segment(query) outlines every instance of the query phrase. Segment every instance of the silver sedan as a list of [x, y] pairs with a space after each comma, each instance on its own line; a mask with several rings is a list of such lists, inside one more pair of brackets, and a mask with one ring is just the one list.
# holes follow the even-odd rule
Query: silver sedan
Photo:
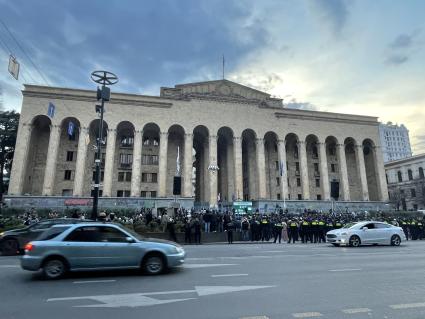
[[117, 224], [99, 223], [92, 222], [72, 225], [58, 225], [51, 228], [44, 233], [35, 241], [28, 243], [25, 247], [25, 254], [21, 259], [21, 267], [26, 270], [35, 271], [42, 269], [45, 276], [50, 279], [60, 278], [68, 271], [78, 271], [120, 269], [136, 269], [140, 268], [149, 275], [161, 274], [166, 268], [178, 266], [184, 263], [185, 253], [184, 249], [176, 243], [163, 240], [147, 239]]
[[327, 242], [332, 244], [335, 246], [346, 245], [354, 247], [357, 247], [361, 245], [376, 244], [380, 244], [398, 246], [401, 244], [402, 240], [406, 240], [405, 235], [401, 227], [394, 226], [383, 222], [369, 221], [364, 221], [362, 222], [346, 224], [343, 228], [329, 231], [326, 235]]

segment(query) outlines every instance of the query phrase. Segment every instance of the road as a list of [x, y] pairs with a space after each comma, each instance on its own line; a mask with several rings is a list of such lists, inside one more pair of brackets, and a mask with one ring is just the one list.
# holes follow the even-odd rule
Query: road
[[73, 274], [59, 281], [45, 281], [40, 275], [20, 270], [18, 257], [0, 257], [0, 319], [55, 318], [68, 319], [83, 318], [122, 319], [143, 318], [230, 318], [234, 319], [314, 318], [356, 319], [363, 318], [395, 318], [400, 319], [425, 318], [425, 242], [409, 242], [399, 247], [381, 247], [339, 248], [321, 244], [250, 244], [186, 246], [188, 257], [184, 267], [157, 277], [142, 276], [138, 272], [86, 273]]

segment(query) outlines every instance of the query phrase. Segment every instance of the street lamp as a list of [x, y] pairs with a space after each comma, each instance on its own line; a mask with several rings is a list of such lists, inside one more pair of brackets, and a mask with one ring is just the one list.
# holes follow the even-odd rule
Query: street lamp
[[110, 72], [106, 71], [95, 71], [91, 73], [91, 79], [95, 82], [102, 85], [101, 88], [97, 87], [97, 101], [101, 101], [101, 105], [96, 105], [95, 107], [96, 113], [99, 113], [100, 118], [100, 122], [96, 149], [97, 149], [95, 161], [96, 168], [95, 175], [94, 193], [93, 200], [93, 207], [91, 217], [91, 219], [96, 220], [98, 215], [98, 203], [100, 183], [100, 176], [101, 154], [101, 150], [103, 139], [103, 122], [104, 106], [104, 102], [110, 100], [110, 88], [107, 87], [107, 85], [112, 85], [118, 83], [118, 77], [114, 74]]

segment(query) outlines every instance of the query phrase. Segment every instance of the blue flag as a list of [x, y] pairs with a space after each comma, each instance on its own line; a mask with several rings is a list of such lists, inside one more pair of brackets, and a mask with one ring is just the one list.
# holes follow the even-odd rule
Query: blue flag
[[283, 177], [284, 171], [284, 164], [281, 160], [279, 164], [280, 172], [280, 176]]
[[55, 109], [55, 105], [53, 103], [49, 102], [47, 114], [50, 118], [53, 118], [54, 117]]
[[74, 135], [75, 125], [74, 123], [70, 121], [68, 124], [68, 128], [67, 132], [69, 136], [73, 136]]

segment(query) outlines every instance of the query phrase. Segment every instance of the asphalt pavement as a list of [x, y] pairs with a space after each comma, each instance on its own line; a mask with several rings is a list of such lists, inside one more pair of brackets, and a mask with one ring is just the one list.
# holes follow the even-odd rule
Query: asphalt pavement
[[229, 318], [236, 319], [326, 318], [345, 319], [374, 318], [425, 319], [425, 241], [408, 242], [399, 247], [379, 246], [352, 248], [339, 248], [323, 244], [248, 244], [186, 246], [187, 256], [185, 266], [156, 277], [143, 276], [136, 271], [89, 273], [74, 273], [59, 281], [45, 281], [40, 274], [21, 270], [18, 257], [0, 257], [0, 319], [93, 318], [111, 319], [154, 318]]

